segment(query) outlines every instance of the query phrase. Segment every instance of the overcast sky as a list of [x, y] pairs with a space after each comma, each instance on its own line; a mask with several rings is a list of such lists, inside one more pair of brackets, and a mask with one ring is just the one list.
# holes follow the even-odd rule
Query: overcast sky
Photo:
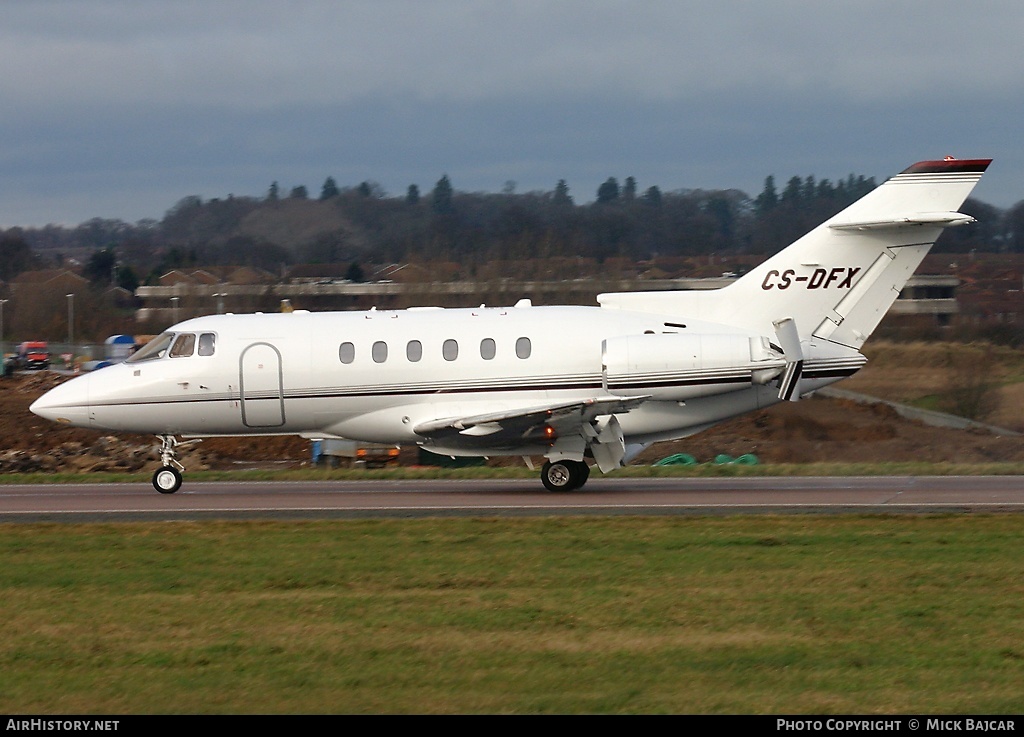
[[919, 160], [947, 155], [996, 159], [974, 196], [1002, 208], [1024, 199], [1024, 4], [1020, 0], [934, 1], [672, 0], [294, 0], [8, 0], [0, 7], [0, 227], [75, 224], [91, 218], [158, 219], [182, 197], [263, 196], [274, 180], [284, 192], [301, 183], [316, 197], [327, 175], [346, 187], [371, 179], [391, 195], [402, 195], [413, 182], [426, 192], [446, 173], [457, 190], [499, 192], [511, 180], [518, 191], [551, 190], [563, 178], [578, 203], [591, 201], [605, 178], [634, 176], [641, 189], [737, 188], [756, 196], [769, 173], [782, 183], [793, 175], [835, 179], [854, 173], [883, 180]]

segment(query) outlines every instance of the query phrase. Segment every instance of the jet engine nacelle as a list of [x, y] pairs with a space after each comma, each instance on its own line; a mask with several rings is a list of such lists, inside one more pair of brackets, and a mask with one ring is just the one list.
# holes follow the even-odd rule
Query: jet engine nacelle
[[767, 337], [755, 337], [739, 334], [643, 334], [616, 337], [603, 341], [603, 384], [606, 391], [615, 394], [646, 394], [655, 399], [679, 401], [697, 397], [716, 395], [748, 388], [754, 384], [764, 384], [778, 376], [785, 367], [785, 361], [779, 352], [772, 348]]

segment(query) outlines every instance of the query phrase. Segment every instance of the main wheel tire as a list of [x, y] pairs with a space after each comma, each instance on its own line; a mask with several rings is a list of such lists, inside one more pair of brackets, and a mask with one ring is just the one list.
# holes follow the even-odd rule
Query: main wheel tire
[[547, 461], [543, 467], [541, 477], [545, 488], [553, 492], [565, 492], [574, 490], [582, 486], [589, 476], [589, 467], [583, 462], [567, 460]]
[[182, 476], [178, 470], [170, 466], [163, 466], [154, 473], [152, 480], [153, 485], [156, 490], [163, 494], [172, 494], [176, 492], [182, 484]]
[[541, 478], [546, 490], [554, 492], [562, 492], [571, 490], [574, 478], [574, 474], [570, 465], [564, 461], [549, 461], [544, 464], [542, 471]]

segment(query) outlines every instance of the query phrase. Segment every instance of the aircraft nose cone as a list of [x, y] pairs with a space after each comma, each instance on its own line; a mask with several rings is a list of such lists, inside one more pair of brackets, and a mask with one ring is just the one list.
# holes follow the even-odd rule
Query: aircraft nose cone
[[58, 423], [86, 427], [90, 427], [89, 392], [89, 376], [81, 376], [57, 386], [47, 392], [30, 405], [30, 411], [39, 416]]

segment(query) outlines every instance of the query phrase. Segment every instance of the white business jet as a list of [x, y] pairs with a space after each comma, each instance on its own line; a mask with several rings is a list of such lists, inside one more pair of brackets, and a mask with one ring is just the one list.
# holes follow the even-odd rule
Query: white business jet
[[35, 401], [30, 410], [55, 422], [104, 430], [155, 434], [160, 438], [162, 467], [154, 473], [153, 486], [163, 494], [178, 491], [184, 468], [175, 456], [181, 437], [293, 434], [312, 439], [342, 438], [375, 443], [414, 444], [447, 456], [499, 456], [543, 456], [542, 482], [552, 492], [582, 487], [593, 464], [607, 474], [655, 442], [689, 436], [728, 418], [802, 396], [855, 373], [867, 360], [859, 351], [943, 229], [974, 221], [957, 211], [991, 161], [948, 159], [914, 164], [727, 287], [716, 290], [599, 294], [599, 307], [533, 306], [526, 299], [512, 307], [465, 309], [418, 308], [390, 311], [216, 315], [187, 320], [171, 327], [125, 362], [65, 382]]

